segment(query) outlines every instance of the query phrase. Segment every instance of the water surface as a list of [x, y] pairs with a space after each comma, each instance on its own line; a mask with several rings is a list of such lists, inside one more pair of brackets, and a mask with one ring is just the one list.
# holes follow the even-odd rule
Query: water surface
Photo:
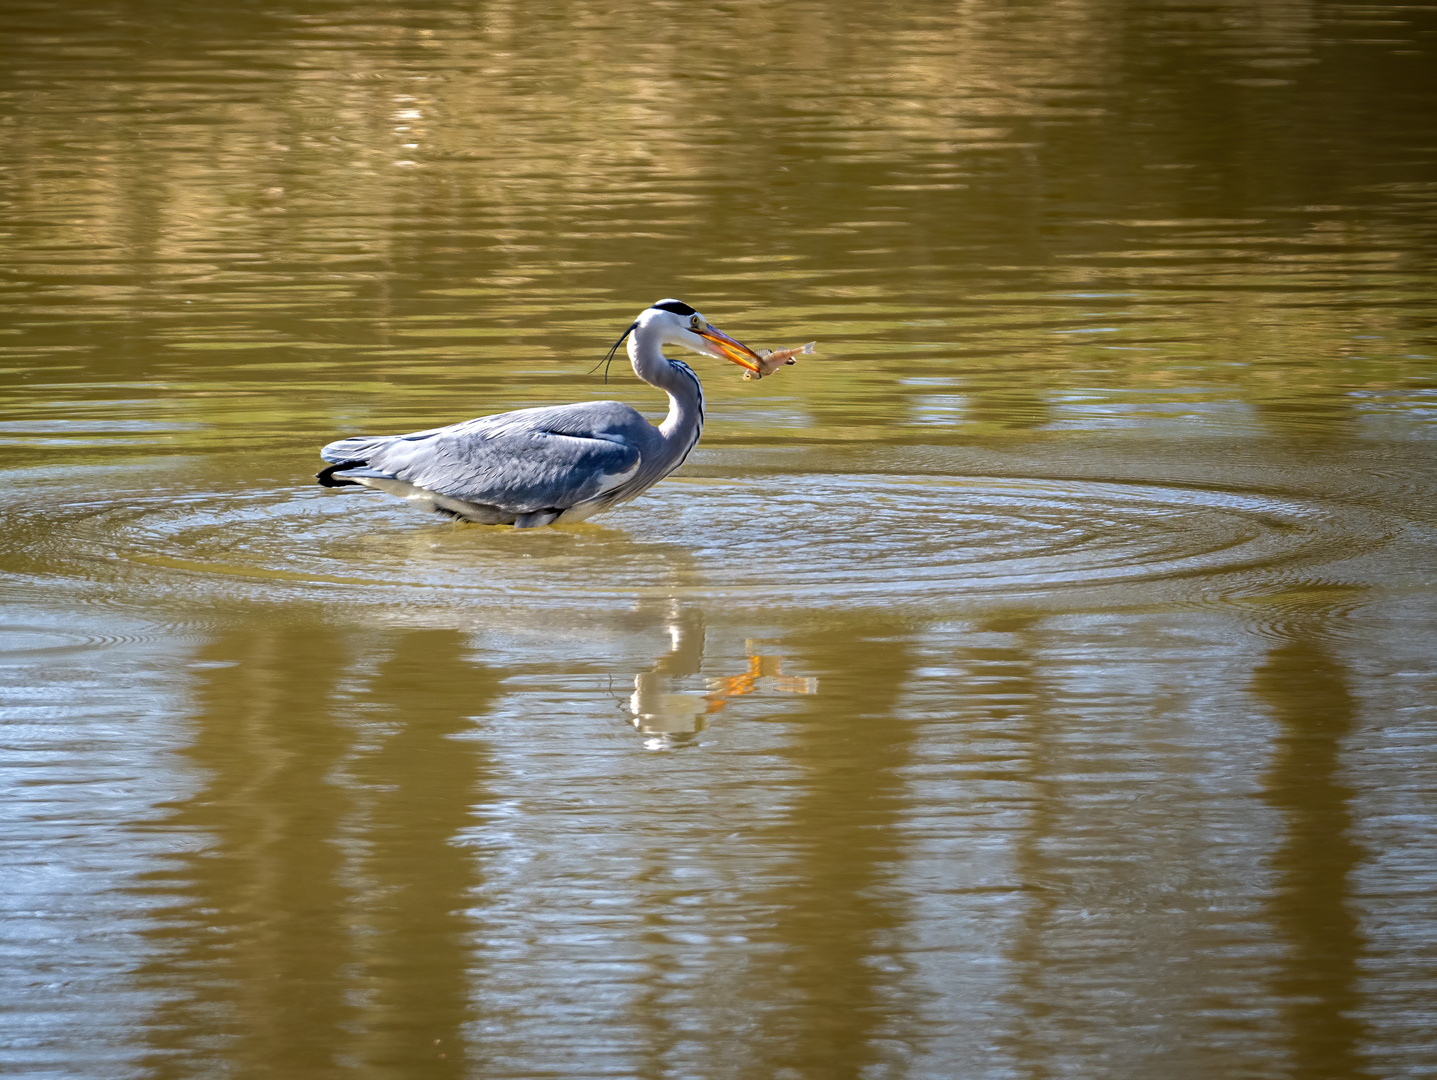
[[[0, 541], [1, 1072], [33, 1077], [1288, 1077], [1348, 1079], [1437, 1074], [1433, 661], [1437, 8], [1386, 4], [650, 4], [631, 12], [590, 4], [133, 4], [0, 1], [0, 442], [6, 451]], [[511, 408], [617, 396], [660, 415], [663, 400], [622, 370], [590, 370], [639, 309], [676, 295], [754, 347], [819, 341], [819, 355], [755, 384], [700, 360], [709, 410], [703, 442], [681, 472], [634, 503], [576, 527], [518, 532], [434, 521], [395, 499], [313, 486], [317, 446], [345, 434], [409, 430]]]

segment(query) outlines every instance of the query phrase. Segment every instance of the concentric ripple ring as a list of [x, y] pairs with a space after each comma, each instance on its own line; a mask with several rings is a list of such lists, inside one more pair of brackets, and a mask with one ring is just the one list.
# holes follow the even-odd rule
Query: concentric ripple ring
[[199, 593], [216, 587], [257, 599], [293, 598], [296, 592], [388, 603], [418, 600], [552, 607], [610, 605], [625, 597], [665, 594], [764, 608], [903, 604], [942, 608], [970, 599], [1162, 582], [1164, 600], [1202, 597], [1218, 579], [1271, 577], [1370, 550], [1403, 531], [1402, 519], [1303, 496], [1104, 481], [921, 475], [795, 474], [744, 478], [676, 479], [641, 501], [583, 526], [529, 531], [442, 523], [383, 497], [283, 487], [226, 492], [104, 494], [59, 514], [33, 507], [49, 519], [45, 529], [16, 526], [41, 545], [48, 576], [83, 578], [92, 584], [120, 574], [132, 591], [138, 575], [171, 592], [182, 580]]

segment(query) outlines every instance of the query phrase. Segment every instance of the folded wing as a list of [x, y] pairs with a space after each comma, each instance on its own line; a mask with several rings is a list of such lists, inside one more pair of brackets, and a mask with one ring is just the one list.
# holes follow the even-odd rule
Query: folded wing
[[591, 500], [619, 486], [638, 472], [647, 435], [655, 429], [635, 411], [618, 403], [596, 402], [577, 416], [573, 408], [524, 410], [400, 436], [375, 437], [359, 436], [328, 444], [320, 453], [324, 459], [341, 467], [331, 473], [338, 480], [396, 480], [452, 499], [522, 515], [547, 510], [563, 510]]

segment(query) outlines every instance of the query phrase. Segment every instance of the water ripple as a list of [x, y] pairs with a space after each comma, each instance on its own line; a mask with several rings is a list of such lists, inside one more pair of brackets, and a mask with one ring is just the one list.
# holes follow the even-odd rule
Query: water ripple
[[143, 595], [215, 589], [273, 601], [342, 592], [346, 602], [467, 601], [530, 608], [590, 607], [650, 595], [704, 598], [742, 607], [804, 609], [901, 605], [915, 612], [1121, 586], [1121, 603], [1197, 601], [1276, 584], [1378, 548], [1411, 526], [1401, 518], [1314, 497], [1172, 485], [1062, 479], [808, 473], [675, 479], [640, 501], [595, 521], [568, 528], [529, 531], [440, 523], [395, 500], [364, 492], [335, 494], [308, 488], [271, 487], [229, 492], [115, 494], [58, 512], [38, 504], [10, 515], [11, 546], [32, 551], [38, 580], [73, 579], [92, 589], [112, 579]]

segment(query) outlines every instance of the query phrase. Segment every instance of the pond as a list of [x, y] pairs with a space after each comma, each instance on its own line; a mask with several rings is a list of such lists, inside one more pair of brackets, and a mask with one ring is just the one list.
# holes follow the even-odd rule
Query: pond
[[[1413, 5], [1065, 0], [1059, 3], [438, 3], [0, 0], [0, 444], [0, 785], [0, 1072], [33, 1077], [685, 1078], [1407, 1077], [1437, 1074], [1437, 645], [1437, 306], [1437, 7]], [[659, 418], [665, 399], [603, 353], [659, 297], [680, 297], [751, 347], [818, 346], [762, 382], [694, 355], [708, 410], [702, 442], [679, 472], [635, 501], [582, 524], [524, 531], [447, 522], [378, 492], [317, 487], [318, 447], [353, 433], [400, 433], [521, 407], [616, 398]]]

